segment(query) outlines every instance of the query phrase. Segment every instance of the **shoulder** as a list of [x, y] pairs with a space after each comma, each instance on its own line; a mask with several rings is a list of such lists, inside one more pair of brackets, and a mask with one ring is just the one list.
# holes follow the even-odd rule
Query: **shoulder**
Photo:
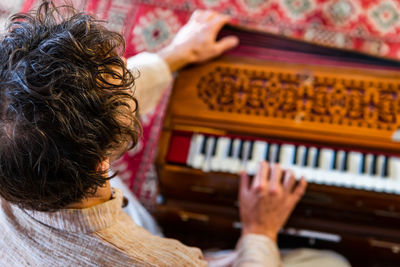
[[113, 226], [98, 232], [95, 234], [97, 235], [107, 242], [119, 248], [137, 264], [143, 264], [146, 266], [156, 265], [154, 266], [207, 266], [200, 249], [186, 246], [177, 240], [165, 238], [153, 235], [146, 230], [135, 224], [131, 218], [123, 212], [118, 218]]

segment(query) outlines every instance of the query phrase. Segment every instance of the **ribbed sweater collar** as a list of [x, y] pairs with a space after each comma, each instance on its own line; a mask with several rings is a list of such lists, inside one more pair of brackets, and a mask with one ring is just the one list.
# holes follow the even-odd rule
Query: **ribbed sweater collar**
[[22, 210], [37, 221], [54, 228], [64, 231], [80, 233], [89, 233], [101, 230], [111, 226], [122, 211], [122, 204], [123, 198], [122, 191], [113, 188], [113, 197], [108, 201], [92, 207], [83, 209], [64, 209], [53, 212], [46, 212], [27, 210]]

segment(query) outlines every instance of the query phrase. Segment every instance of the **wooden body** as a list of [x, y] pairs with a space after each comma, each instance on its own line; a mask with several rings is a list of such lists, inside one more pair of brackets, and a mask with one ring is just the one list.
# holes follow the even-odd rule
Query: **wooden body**
[[[160, 193], [165, 201], [157, 208], [156, 214], [167, 235], [180, 239], [189, 244], [207, 248], [215, 247], [226, 248], [233, 247], [240, 232], [237, 202], [238, 179], [236, 175], [219, 172], [203, 172], [168, 160], [171, 137], [182, 132], [243, 136], [276, 140], [284, 142], [311, 144], [319, 146], [384, 153], [391, 155], [400, 155], [400, 144], [392, 139], [400, 124], [400, 78], [396, 69], [383, 67], [344, 66], [340, 64], [293, 63], [226, 55], [206, 64], [190, 67], [178, 73], [160, 140], [157, 167], [160, 180]], [[281, 235], [282, 246], [291, 247], [306, 245], [334, 249], [346, 255], [357, 266], [390, 266], [400, 259], [400, 197], [397, 195], [336, 187], [310, 184], [304, 198], [285, 227], [286, 232]], [[323, 232], [341, 238], [333, 242], [316, 239], [291, 238], [289, 234], [300, 230]]]

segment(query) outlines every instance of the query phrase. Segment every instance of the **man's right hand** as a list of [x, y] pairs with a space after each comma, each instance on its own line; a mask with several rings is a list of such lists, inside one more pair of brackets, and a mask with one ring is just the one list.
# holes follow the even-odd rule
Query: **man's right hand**
[[296, 183], [292, 171], [282, 171], [278, 164], [273, 165], [263, 162], [260, 167], [250, 186], [249, 179], [247, 174], [243, 172], [241, 178], [239, 194], [240, 213], [242, 224], [242, 234], [262, 234], [276, 241], [279, 230], [283, 227], [294, 208], [304, 193], [307, 183], [303, 177], [296, 186]]

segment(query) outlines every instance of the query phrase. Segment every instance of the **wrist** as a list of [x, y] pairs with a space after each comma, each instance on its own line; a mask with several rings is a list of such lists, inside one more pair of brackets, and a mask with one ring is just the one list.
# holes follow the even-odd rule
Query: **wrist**
[[277, 235], [278, 235], [277, 231], [265, 230], [264, 227], [244, 227], [242, 230], [242, 236], [250, 234], [254, 234], [263, 235], [271, 239], [272, 241], [277, 242]]
[[180, 69], [190, 63], [191, 63], [188, 56], [186, 56], [186, 53], [182, 52], [180, 48], [168, 46], [161, 50], [157, 53], [167, 64], [169, 67], [171, 72], [174, 72]]

